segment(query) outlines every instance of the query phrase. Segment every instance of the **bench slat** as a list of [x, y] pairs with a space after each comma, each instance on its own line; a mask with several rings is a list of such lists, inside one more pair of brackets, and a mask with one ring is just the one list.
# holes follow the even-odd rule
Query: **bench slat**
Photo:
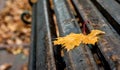
[[52, 70], [56, 70], [56, 67], [53, 54], [53, 48], [51, 39], [50, 26], [50, 20], [49, 11], [48, 0], [40, 0], [34, 5], [33, 6], [33, 14], [32, 29], [32, 45], [30, 49], [31, 49], [30, 56], [29, 70], [49, 70], [47, 69]]
[[[120, 53], [119, 50], [115, 48], [119, 48], [120, 44], [119, 45], [120, 41], [120, 38], [116, 31], [114, 29], [104, 17], [105, 16], [102, 16], [101, 12], [97, 10], [97, 8], [92, 3], [90, 0], [78, 0], [74, 1], [76, 0], [72, 1], [74, 2], [78, 10], [80, 11], [79, 14], [83, 16], [84, 20], [84, 21], [88, 21], [89, 19], [90, 23], [87, 23], [87, 25], [90, 30], [95, 29], [99, 29], [105, 31], [106, 33], [103, 37], [98, 44], [98, 46], [104, 56], [109, 64], [111, 69], [114, 69], [118, 67], [119, 66], [118, 62], [119, 64], [119, 60], [114, 61], [111, 57], [114, 56], [118, 56], [119, 59], [120, 55], [119, 57]], [[116, 66], [116, 61], [117, 63], [118, 66]]]
[[[85, 47], [82, 45], [80, 45], [80, 46], [68, 52], [65, 51], [64, 53], [65, 55], [63, 57], [65, 61], [66, 65], [66, 69], [69, 70], [83, 70], [83, 69], [87, 70], [91, 69], [92, 70], [97, 70], [97, 67], [94, 61], [92, 55], [91, 57], [91, 53], [86, 45], [86, 47]], [[72, 32], [76, 33], [80, 33], [81, 31], [79, 26], [76, 20], [71, 22], [70, 20], [75, 19], [74, 15], [70, 12], [72, 11], [70, 10], [68, 5], [66, 1], [64, 0], [54, 0], [54, 8], [58, 23], [58, 25], [60, 36], [65, 36]], [[87, 50], [85, 53], [85, 49], [87, 48]], [[91, 63], [86, 62], [88, 61]]]

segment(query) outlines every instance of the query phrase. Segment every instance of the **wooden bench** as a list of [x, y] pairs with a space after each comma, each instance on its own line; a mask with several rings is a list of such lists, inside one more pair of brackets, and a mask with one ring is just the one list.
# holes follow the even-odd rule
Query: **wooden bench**
[[[78, 70], [100, 70], [98, 69], [105, 70], [119, 70], [120, 64], [119, 60], [120, 56], [120, 48], [119, 50], [120, 42], [120, 38], [119, 34], [120, 30], [119, 22], [120, 12], [119, 14], [120, 5], [117, 0], [109, 0], [111, 1], [103, 0], [38, 0], [37, 3], [33, 4], [32, 15], [32, 29], [31, 44], [30, 51], [29, 66], [29, 70]], [[85, 24], [87, 34], [88, 33], [94, 29], [98, 29], [106, 32], [106, 33], [99, 41], [95, 46], [93, 45], [81, 45], [78, 47], [73, 49], [68, 52], [59, 45], [54, 47], [53, 42], [58, 36], [65, 36], [71, 33], [72, 32], [77, 33], [81, 33], [82, 31], [83, 24]], [[63, 55], [61, 55], [61, 50], [63, 50]]]

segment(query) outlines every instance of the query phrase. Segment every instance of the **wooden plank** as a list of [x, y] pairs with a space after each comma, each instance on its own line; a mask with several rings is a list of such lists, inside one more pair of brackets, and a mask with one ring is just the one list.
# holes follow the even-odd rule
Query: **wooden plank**
[[38, 0], [38, 2], [37, 3], [33, 5], [33, 13], [32, 17], [33, 15], [32, 28], [32, 36], [31, 38], [32, 42], [32, 46], [30, 48], [30, 53], [29, 66], [29, 70], [49, 70], [47, 69], [52, 70], [56, 70], [56, 67], [53, 55], [53, 48], [51, 39], [50, 26], [50, 20], [49, 11], [48, 0]]
[[120, 5], [114, 0], [108, 0], [110, 1], [106, 0], [95, 0], [109, 13], [119, 24], [120, 26]]
[[115, 30], [116, 28], [116, 30], [120, 35], [120, 4], [118, 3], [114, 0], [108, 0], [110, 1], [104, 0], [92, 0], [93, 2], [99, 10], [100, 10], [104, 17], [106, 17], [106, 18], [109, 22], [114, 28]]
[[[90, 30], [95, 29], [99, 29], [105, 31], [106, 33], [103, 37], [98, 44], [98, 46], [100, 50], [104, 56], [106, 60], [109, 64], [110, 69], [119, 69], [119, 64], [120, 66], [119, 62], [120, 54], [120, 49], [115, 49], [118, 48], [119, 48], [120, 44], [119, 45], [120, 41], [120, 38], [116, 31], [114, 29], [109, 23], [96, 8], [91, 2], [90, 0], [77, 0], [75, 1], [76, 0], [72, 1], [74, 2], [77, 8], [80, 12], [78, 13], [81, 14], [83, 17], [85, 22], [86, 20], [90, 22], [88, 23], [87, 24], [87, 25]], [[115, 59], [116, 60], [113, 60], [113, 56]]]
[[[63, 57], [65, 61], [66, 65], [66, 70], [97, 70], [97, 67], [92, 56], [92, 55], [87, 46], [85, 47], [82, 45], [80, 45], [80, 46], [68, 52], [65, 51], [64, 53], [65, 55]], [[60, 35], [61, 36], [65, 36], [72, 32], [76, 33], [80, 33], [81, 32], [78, 24], [76, 20], [73, 19], [75, 19], [74, 15], [73, 15], [68, 7], [68, 5], [66, 1], [64, 0], [53, 0], [54, 2], [54, 8], [58, 23], [58, 27]], [[70, 20], [75, 20], [73, 21]]]

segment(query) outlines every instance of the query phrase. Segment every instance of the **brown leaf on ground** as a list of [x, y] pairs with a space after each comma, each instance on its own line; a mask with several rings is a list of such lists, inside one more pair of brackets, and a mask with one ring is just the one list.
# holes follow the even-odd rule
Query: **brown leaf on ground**
[[25, 64], [23, 65], [21, 70], [28, 70], [28, 64]]
[[13, 66], [11, 64], [7, 63], [0, 65], [0, 70], [8, 70]]
[[24, 48], [23, 50], [23, 54], [27, 56], [29, 56], [29, 48]]
[[4, 44], [8, 45], [15, 44], [19, 44], [30, 43], [31, 29], [31, 25], [27, 25], [23, 23], [20, 17], [22, 13], [26, 10], [31, 11], [31, 8], [29, 4], [28, 5], [28, 0], [21, 0], [23, 1], [19, 0], [7, 0], [5, 4], [5, 8], [2, 8], [4, 9], [0, 11], [0, 44]]
[[39, 0], [29, 0], [33, 3], [35, 3]]
[[11, 53], [15, 55], [22, 53], [23, 47], [13, 47], [11, 48], [12, 47], [6, 49], [6, 50]]

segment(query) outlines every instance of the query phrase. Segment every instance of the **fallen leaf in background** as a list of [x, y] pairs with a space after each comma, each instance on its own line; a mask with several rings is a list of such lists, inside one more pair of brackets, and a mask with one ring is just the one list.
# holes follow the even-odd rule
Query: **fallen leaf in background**
[[31, 25], [27, 25], [23, 23], [20, 17], [22, 13], [26, 10], [31, 11], [31, 7], [28, 3], [28, 0], [21, 0], [23, 1], [19, 0], [7, 0], [5, 4], [5, 8], [2, 8], [4, 9], [0, 11], [0, 44], [10, 45], [13, 44], [21, 44], [28, 43], [30, 44], [31, 29]]
[[[29, 54], [28, 54], [27, 50], [28, 51], [30, 50], [25, 48], [27, 47], [28, 49], [30, 45], [31, 27], [31, 25], [28, 25], [24, 24], [22, 20], [21, 19], [21, 15], [25, 10], [26, 12], [26, 10], [31, 12], [31, 7], [28, 2], [28, 0], [2, 0], [5, 1], [5, 5], [3, 9], [0, 12], [0, 49], [2, 49], [1, 54], [3, 54], [3, 56], [6, 56], [2, 58], [1, 56], [0, 59], [3, 63], [4, 60], [1, 60], [5, 58], [5, 61], [10, 59], [11, 58], [15, 58], [15, 62], [11, 61], [12, 64], [13, 62], [13, 67], [11, 64], [6, 64], [8, 63], [0, 65], [0, 70], [9, 70], [9, 66], [10, 67], [12, 66], [12, 70], [14, 68], [15, 70], [19, 70], [16, 68], [20, 68], [21, 66], [22, 61], [23, 61], [25, 60], [18, 60], [20, 59], [15, 57], [18, 57], [15, 55], [22, 54], [24, 54], [26, 57], [25, 61], [26, 59], [27, 59]], [[9, 55], [9, 53], [14, 54], [9, 56], [13, 56], [14, 57], [7, 58], [5, 57]], [[7, 55], [3, 53], [4, 51], [7, 52], [8, 55]], [[22, 69], [24, 70], [28, 70], [26, 65], [26, 68]], [[27, 62], [23, 62], [23, 64], [25, 63]], [[23, 57], [21, 55], [19, 56]]]
[[14, 41], [10, 39], [8, 39], [7, 42], [9, 44], [14, 44]]
[[12, 47], [6, 49], [6, 50], [11, 53], [15, 55], [22, 53], [23, 49], [23, 47], [13, 47], [11, 48]]
[[13, 66], [11, 64], [7, 63], [0, 65], [0, 70], [8, 70]]
[[29, 48], [25, 48], [24, 50], [23, 48], [23, 53], [25, 56], [29, 56]]
[[39, 0], [29, 0], [33, 3], [35, 3]]
[[74, 48], [74, 47], [78, 47], [81, 43], [84, 44], [91, 44], [95, 45], [96, 41], [97, 43], [99, 38], [98, 36], [101, 34], [105, 34], [105, 32], [98, 30], [92, 30], [91, 33], [90, 33], [87, 35], [85, 35], [81, 33], [80, 34], [70, 33], [71, 34], [64, 36], [66, 37], [58, 37], [57, 40], [54, 41], [54, 45], [62, 45], [63, 48], [64, 46], [67, 50], [68, 51]]
[[16, 38], [15, 41], [16, 44], [19, 45], [23, 43], [21, 39], [20, 38]]
[[23, 65], [21, 70], [28, 70], [28, 64], [25, 64]]

